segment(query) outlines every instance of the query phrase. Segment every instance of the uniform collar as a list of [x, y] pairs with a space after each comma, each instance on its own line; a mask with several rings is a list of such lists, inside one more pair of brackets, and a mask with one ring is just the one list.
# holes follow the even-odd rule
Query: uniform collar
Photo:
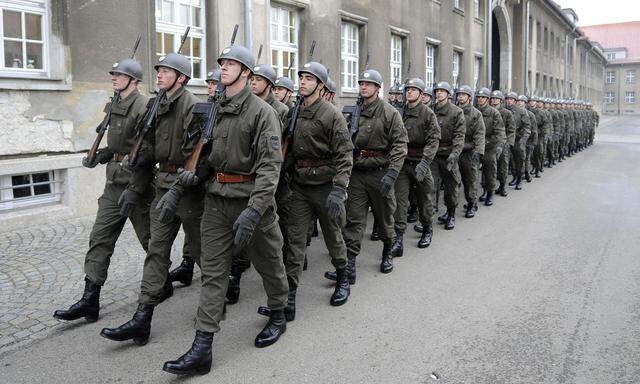
[[421, 106], [423, 106], [422, 102], [418, 102], [413, 108], [407, 108], [406, 111], [405, 116], [410, 116], [415, 117], [419, 116], [422, 109]]
[[162, 104], [170, 104], [180, 98], [185, 91], [185, 87], [181, 86], [175, 91], [170, 95], [167, 92], [166, 97], [162, 102]]
[[368, 105], [365, 104], [361, 113], [362, 116], [371, 117], [373, 117], [375, 112], [379, 105], [381, 105], [382, 101], [380, 98], [376, 98], [376, 100], [375, 100]]
[[441, 104], [437, 102], [436, 101], [435, 111], [437, 114], [442, 115], [447, 115], [449, 112], [451, 108], [451, 102], [449, 101], [444, 102], [446, 103]]
[[231, 97], [227, 97], [226, 93], [224, 94], [222, 99], [220, 103], [221, 112], [235, 114], [239, 114], [242, 106], [248, 98], [252, 94], [249, 86], [247, 84], [240, 92], [235, 95]]
[[300, 118], [301, 117], [308, 118], [313, 118], [313, 117], [319, 109], [323, 99], [319, 96], [311, 105], [307, 106], [303, 105], [299, 113]]

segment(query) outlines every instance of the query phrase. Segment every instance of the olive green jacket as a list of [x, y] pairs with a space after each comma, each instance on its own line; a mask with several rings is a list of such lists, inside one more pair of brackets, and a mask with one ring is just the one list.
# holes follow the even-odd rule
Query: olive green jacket
[[478, 109], [482, 115], [485, 128], [485, 152], [503, 146], [506, 141], [506, 134], [504, 122], [499, 111], [491, 106], [488, 103], [483, 106], [478, 106]]
[[448, 100], [442, 103], [436, 103], [435, 112], [441, 132], [441, 137], [437, 154], [441, 156], [447, 156], [452, 153], [457, 157], [459, 157], [464, 147], [466, 130], [466, 123], [463, 110], [452, 104]]
[[507, 144], [511, 146], [515, 146], [516, 130], [516, 125], [513, 113], [507, 108], [504, 105], [500, 104], [498, 110], [502, 117], [505, 126], [506, 140]]
[[515, 138], [516, 144], [525, 145], [527, 142], [532, 130], [531, 129], [532, 125], [528, 114], [524, 108], [516, 105], [510, 106], [505, 107], [510, 110], [513, 114], [515, 124], [516, 128], [516, 136]]
[[464, 111], [466, 128], [465, 135], [465, 143], [463, 149], [465, 151], [471, 150], [476, 153], [483, 155], [485, 151], [485, 138], [486, 130], [482, 113], [469, 102], [464, 106], [460, 108]]
[[[408, 139], [408, 151], [407, 160], [418, 161], [424, 159], [430, 162], [435, 156], [437, 152], [441, 135], [439, 126], [434, 112], [425, 104], [419, 102], [414, 108], [408, 108], [404, 117], [404, 125], [407, 131]], [[412, 151], [415, 147], [421, 149], [421, 155], [418, 155], [418, 151]]]

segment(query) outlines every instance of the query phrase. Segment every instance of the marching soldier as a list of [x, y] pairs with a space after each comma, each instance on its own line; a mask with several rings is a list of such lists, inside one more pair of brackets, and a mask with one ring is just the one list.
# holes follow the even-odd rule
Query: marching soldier
[[545, 166], [549, 168], [553, 167], [556, 163], [557, 157], [557, 146], [558, 138], [560, 130], [560, 116], [556, 108], [557, 106], [557, 100], [553, 99], [545, 99], [545, 108], [549, 114], [551, 122], [551, 128], [548, 142], [547, 146], [546, 151], [547, 162]]
[[509, 169], [509, 164], [515, 143], [516, 131], [516, 125], [512, 112], [503, 105], [504, 99], [504, 95], [500, 90], [496, 90], [491, 93], [490, 101], [491, 106], [498, 110], [501, 115], [505, 127], [506, 141], [502, 152], [498, 158], [497, 169], [497, 178], [499, 182], [499, 186], [495, 193], [501, 196], [506, 197], [508, 194], [506, 190], [506, 186]]
[[430, 107], [431, 109], [433, 96], [433, 91], [431, 87], [425, 86], [425, 87], [422, 94], [422, 100], [421, 98], [422, 103]]
[[252, 93], [247, 83], [254, 66], [254, 59], [249, 49], [235, 44], [224, 49], [218, 59], [221, 69], [221, 81], [227, 86], [220, 100], [216, 128], [213, 132], [210, 154], [204, 165], [203, 175], [207, 182], [202, 228], [203, 259], [201, 264], [202, 280], [199, 305], [196, 316], [196, 333], [191, 349], [176, 360], [166, 362], [163, 367], [165, 371], [176, 374], [201, 374], [209, 372], [212, 364], [212, 344], [214, 334], [220, 329], [233, 252], [246, 251], [252, 263], [262, 278], [267, 293], [270, 316], [268, 323], [255, 339], [255, 347], [265, 347], [275, 343], [286, 330], [286, 322], [283, 311], [287, 301], [287, 285], [282, 258], [283, 239], [278, 225], [275, 204], [275, 191], [278, 183], [282, 159], [280, 123], [275, 112], [268, 104]]
[[395, 185], [395, 194], [397, 206], [394, 215], [396, 238], [391, 251], [393, 257], [401, 257], [403, 253], [403, 238], [407, 225], [407, 216], [409, 205], [409, 196], [412, 180], [416, 185], [416, 193], [418, 213], [422, 230], [422, 234], [417, 246], [421, 248], [427, 248], [431, 243], [433, 234], [432, 225], [434, 210], [432, 198], [434, 186], [430, 169], [430, 165], [437, 151], [440, 138], [440, 131], [435, 114], [428, 106], [422, 103], [421, 97], [425, 86], [424, 81], [418, 78], [408, 80], [405, 85], [407, 101], [404, 123], [408, 136], [408, 153]]
[[476, 93], [477, 108], [481, 113], [483, 118], [485, 129], [485, 150], [482, 158], [483, 194], [479, 199], [484, 202], [485, 207], [493, 205], [493, 196], [496, 185], [498, 159], [500, 158], [506, 142], [506, 135], [504, 123], [500, 112], [493, 107], [489, 105], [490, 92], [488, 88], [482, 88]]
[[[393, 269], [391, 249], [395, 237], [393, 216], [396, 208], [394, 186], [407, 153], [407, 133], [399, 113], [393, 106], [378, 97], [378, 91], [382, 84], [382, 77], [378, 71], [370, 69], [363, 72], [358, 81], [361, 95], [365, 99], [354, 140], [355, 149], [354, 164], [349, 186], [346, 210], [347, 214], [347, 221], [343, 231], [344, 238], [346, 242], [350, 268], [348, 279], [355, 282], [356, 277], [355, 258], [360, 253], [362, 237], [365, 229], [369, 205], [372, 205], [374, 215], [379, 227], [379, 235], [383, 243], [382, 259], [379, 270], [383, 273], [390, 273]], [[328, 279], [334, 277], [327, 274]]]
[[444, 200], [447, 212], [437, 218], [439, 222], [444, 224], [446, 230], [452, 230], [455, 226], [455, 213], [458, 203], [458, 193], [461, 181], [458, 169], [458, 160], [464, 147], [466, 128], [464, 111], [449, 101], [453, 91], [450, 84], [446, 82], [440, 82], [434, 87], [436, 103], [434, 111], [436, 115], [441, 134], [439, 145], [435, 158], [431, 165], [431, 170], [434, 180], [434, 201], [438, 186], [442, 183], [444, 187]]
[[[89, 249], [85, 257], [85, 286], [82, 298], [66, 310], [56, 310], [53, 317], [63, 320], [75, 320], [83, 317], [89, 322], [97, 321], [99, 313], [99, 299], [101, 288], [107, 278], [108, 269], [115, 245], [127, 220], [127, 216], [121, 215], [118, 200], [127, 186], [131, 173], [120, 165], [120, 162], [133, 145], [137, 125], [144, 117], [148, 99], [139, 93], [138, 85], [142, 78], [142, 69], [139, 63], [133, 59], [126, 59], [114, 64], [110, 71], [113, 88], [120, 95], [111, 100], [111, 105], [107, 104], [104, 111], [111, 110], [106, 148], [98, 150], [93, 159], [83, 158], [82, 165], [87, 168], [93, 168], [100, 164], [106, 164], [106, 184], [102, 195], [98, 200], [98, 209], [94, 225], [90, 237]], [[149, 223], [149, 207], [154, 192], [149, 187], [140, 194], [140, 203], [131, 212], [129, 219], [143, 248], [146, 253], [150, 236]]]
[[329, 255], [336, 270], [336, 285], [329, 303], [334, 306], [344, 305], [350, 294], [348, 271], [354, 272], [354, 259], [347, 266], [347, 248], [341, 231], [346, 219], [345, 205], [351, 172], [353, 165], [353, 147], [344, 117], [332, 104], [321, 97], [325, 85], [329, 82], [326, 68], [318, 62], [308, 62], [298, 73], [300, 86], [299, 91], [305, 100], [297, 117], [289, 152], [293, 166], [292, 196], [290, 200], [290, 217], [287, 227], [290, 244], [286, 262], [287, 277], [289, 285], [288, 304], [284, 312], [288, 322], [294, 320], [296, 308], [296, 293], [301, 278], [305, 256], [309, 228], [318, 217]]
[[548, 106], [551, 101], [547, 98], [540, 98], [537, 102], [537, 108], [541, 113], [544, 119], [543, 126], [542, 137], [539, 136], [539, 143], [536, 148], [537, 168], [535, 173], [535, 177], [539, 177], [539, 174], [544, 172], [545, 160], [547, 153], [547, 148], [551, 143], [551, 138], [553, 130], [553, 118]]
[[466, 129], [465, 134], [465, 143], [458, 163], [464, 190], [465, 197], [467, 201], [465, 218], [473, 218], [477, 211], [477, 200], [479, 166], [485, 151], [485, 127], [482, 113], [474, 107], [472, 102], [473, 96], [473, 91], [469, 85], [463, 85], [458, 89], [457, 104], [464, 112]]
[[[535, 169], [534, 150], [538, 143], [538, 139], [539, 131], [542, 130], [542, 118], [535, 107], [531, 106], [528, 99], [525, 95], [520, 95], [518, 98], [517, 105], [523, 109], [529, 117], [531, 129], [531, 134], [530, 134], [526, 144], [525, 160], [524, 165], [524, 177], [527, 182], [531, 182], [530, 170], [532, 169], [532, 164]], [[535, 100], [532, 100], [532, 104], [535, 104]]]
[[276, 98], [272, 90], [276, 83], [276, 74], [271, 65], [261, 64], [253, 67], [253, 75], [251, 78], [251, 86], [252, 92], [270, 105], [276, 112], [281, 122], [284, 123], [289, 109], [285, 104], [278, 100]]
[[286, 105], [289, 109], [293, 107], [295, 98], [294, 93], [295, 91], [294, 84], [290, 78], [286, 77], [279, 77], [274, 83], [274, 87], [273, 87], [275, 95], [278, 101]]
[[201, 186], [187, 187], [179, 182], [178, 169], [184, 166], [187, 155], [182, 149], [191, 126], [193, 106], [200, 100], [185, 88], [191, 73], [191, 64], [189, 59], [177, 53], [172, 53], [161, 57], [156, 65], [158, 87], [166, 92], [161, 98], [155, 123], [155, 129], [147, 135], [135, 165], [129, 166], [128, 158], [123, 159], [123, 164], [133, 168], [134, 172], [129, 185], [120, 198], [121, 211], [128, 216], [139, 203], [141, 194], [149, 188], [154, 167], [159, 163], [159, 170], [153, 181], [155, 193], [150, 212], [151, 222], [151, 237], [144, 265], [138, 308], [131, 320], [116, 328], [104, 328], [101, 333], [103, 337], [117, 341], [133, 340], [136, 344], [143, 345], [148, 341], [154, 307], [161, 302], [167, 291], [166, 285], [172, 288], [167, 276], [170, 264], [170, 251], [181, 224], [188, 236], [190, 253], [196, 263], [200, 263], [200, 222], [203, 206], [203, 190]]
[[513, 159], [514, 167], [513, 180], [508, 184], [511, 186], [515, 186], [516, 191], [522, 189], [521, 184], [522, 176], [525, 169], [526, 151], [526, 147], [527, 141], [531, 133], [531, 124], [529, 116], [524, 108], [516, 105], [516, 100], [519, 96], [514, 92], [508, 92], [505, 97], [508, 109], [513, 113], [516, 129], [515, 145], [513, 151]]

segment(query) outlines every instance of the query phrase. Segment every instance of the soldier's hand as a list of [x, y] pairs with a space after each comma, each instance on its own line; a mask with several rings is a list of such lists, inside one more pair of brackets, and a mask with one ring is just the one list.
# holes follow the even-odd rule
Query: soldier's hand
[[398, 177], [398, 172], [394, 170], [389, 169], [386, 173], [381, 180], [380, 192], [384, 197], [389, 197], [394, 186], [395, 182]]
[[416, 166], [415, 171], [416, 175], [416, 179], [419, 183], [420, 182], [424, 181], [429, 171], [429, 167], [430, 163], [429, 160], [423, 158]]
[[129, 159], [129, 154], [125, 154], [120, 164], [121, 164], [121, 167], [130, 172], [133, 172], [135, 167], [131, 166]]
[[471, 156], [472, 162], [475, 164], [480, 164], [481, 160], [481, 154], [476, 152], [473, 152]]
[[92, 161], [87, 157], [83, 157], [82, 162], [83, 167], [89, 168], [93, 168], [98, 164], [97, 157], [97, 153], [92, 160]]
[[197, 185], [199, 181], [199, 179], [195, 174], [195, 172], [184, 170], [183, 168], [179, 168], [178, 170], [178, 174], [177, 178], [179, 183], [184, 186], [189, 187]]
[[451, 153], [447, 158], [445, 167], [449, 172], [453, 171], [458, 161], [458, 157], [453, 153]]
[[159, 221], [162, 223], [167, 223], [171, 222], [175, 218], [175, 214], [181, 195], [175, 188], [170, 188], [160, 199], [156, 207], [157, 210], [160, 210], [159, 217]]
[[141, 198], [140, 194], [130, 189], [125, 189], [121, 195], [118, 201], [118, 205], [121, 207], [120, 212], [121, 215], [127, 217], [131, 217]]
[[331, 219], [336, 220], [340, 217], [341, 212], [345, 209], [345, 202], [347, 198], [347, 193], [345, 189], [338, 186], [334, 186], [332, 190], [327, 197], [326, 206], [328, 210], [329, 215]]
[[241, 213], [234, 223], [233, 226], [233, 230], [235, 231], [234, 244], [240, 248], [242, 248], [248, 244], [261, 218], [259, 212], [251, 207], [246, 207]]

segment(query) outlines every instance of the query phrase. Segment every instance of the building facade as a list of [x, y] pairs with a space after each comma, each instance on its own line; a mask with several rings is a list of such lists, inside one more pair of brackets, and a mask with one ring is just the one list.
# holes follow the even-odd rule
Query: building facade
[[129, 56], [136, 36], [142, 36], [136, 57], [145, 69], [142, 91], [148, 93], [154, 90], [153, 64], [159, 57], [176, 49], [186, 25], [192, 28], [182, 53], [192, 60], [192, 78], [188, 88], [204, 98], [206, 72], [216, 67], [217, 53], [228, 44], [234, 24], [240, 25], [237, 41], [257, 52], [263, 46], [261, 62], [270, 62], [279, 75], [288, 75], [297, 81], [296, 71], [308, 58], [312, 41], [316, 41], [313, 59], [326, 65], [338, 87], [338, 102], [342, 105], [353, 104], [357, 95], [357, 76], [366, 66], [381, 71], [384, 79], [383, 92], [410, 77], [422, 77], [429, 83], [444, 80], [456, 85], [484, 86], [547, 96], [601, 100], [605, 59], [598, 47], [585, 37], [568, 14], [550, 0], [164, 0], [111, 0], [91, 1], [69, 0], [0, 0], [0, 14], [2, 36], [0, 78], [0, 133], [4, 139], [0, 145], [0, 223], [10, 226], [22, 225], [35, 219], [93, 214], [105, 179], [100, 170], [88, 170], [81, 167], [81, 159], [95, 138], [95, 128], [102, 119], [104, 106], [112, 92], [108, 72], [113, 62]]

